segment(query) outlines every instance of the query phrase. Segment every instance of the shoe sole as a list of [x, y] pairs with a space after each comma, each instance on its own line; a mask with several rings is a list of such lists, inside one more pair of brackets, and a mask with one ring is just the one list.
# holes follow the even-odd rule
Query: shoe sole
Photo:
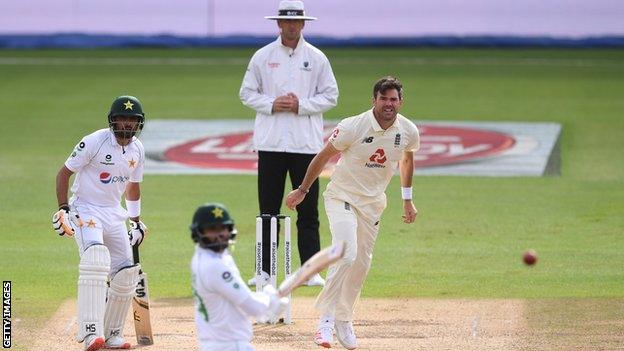
[[349, 350], [354, 350], [358, 347], [356, 346], [351, 346], [345, 345], [340, 339], [338, 340], [343, 347]]
[[100, 337], [97, 337], [86, 350], [87, 351], [95, 351], [99, 350], [103, 348], [105, 343], [104, 338]]
[[106, 346], [102, 349], [110, 350], [125, 349], [130, 349], [131, 347], [130, 343], [124, 343], [123, 345], [115, 347], [111, 346]]
[[340, 342], [340, 343], [345, 349], [350, 350], [354, 350], [358, 347], [356, 346], [354, 347], [345, 345], [344, 343]]
[[341, 345], [345, 348], [349, 350], [354, 350], [357, 348], [357, 344], [356, 346], [346, 345], [341, 339], [338, 334], [339, 333], [336, 333], [336, 337]]
[[331, 343], [327, 342], [328, 341], [320, 342], [319, 342], [315, 340], [315, 343], [319, 346], [321, 346], [325, 348], [331, 348]]

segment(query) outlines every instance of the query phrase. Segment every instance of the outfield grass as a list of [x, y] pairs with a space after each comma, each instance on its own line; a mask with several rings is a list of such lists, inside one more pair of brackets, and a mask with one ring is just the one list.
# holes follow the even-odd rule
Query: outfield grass
[[[519, 50], [327, 49], [341, 91], [339, 106], [326, 114], [328, 119], [338, 119], [369, 108], [372, 83], [383, 74], [396, 74], [404, 83], [407, 92], [403, 114], [417, 120], [552, 121], [562, 123], [562, 176], [549, 178], [419, 177], [414, 180], [415, 202], [421, 211], [417, 223], [410, 226], [400, 223], [399, 179], [393, 180], [371, 271], [362, 296], [492, 297], [545, 298], [623, 297], [624, 163], [624, 50]], [[61, 300], [75, 296], [78, 256], [73, 241], [56, 237], [48, 221], [56, 206], [53, 177], [81, 135], [106, 126], [106, 111], [113, 97], [127, 92], [141, 98], [148, 119], [192, 119], [252, 118], [254, 114], [239, 103], [238, 90], [251, 49], [213, 50], [144, 50], [0, 51], [0, 99], [2, 127], [0, 166], [2, 280], [13, 280], [14, 315], [25, 320], [49, 316]], [[254, 218], [257, 210], [255, 176], [147, 176], [143, 184], [144, 221], [150, 226], [151, 234], [142, 247], [144, 267], [150, 276], [150, 287], [153, 298], [190, 296], [188, 265], [193, 249], [187, 228], [196, 205], [206, 201], [220, 201], [229, 205], [240, 230], [235, 256], [245, 277], [252, 275]], [[531, 247], [540, 253], [538, 265], [530, 269], [521, 264], [521, 252]], [[145, 64], [140, 58], [180, 58], [178, 62]], [[323, 245], [330, 243], [325, 216], [321, 216]], [[23, 64], [6, 64], [11, 57], [36, 58]], [[315, 295], [318, 289], [302, 289], [298, 294]], [[128, 59], [114, 65], [102, 58]]]

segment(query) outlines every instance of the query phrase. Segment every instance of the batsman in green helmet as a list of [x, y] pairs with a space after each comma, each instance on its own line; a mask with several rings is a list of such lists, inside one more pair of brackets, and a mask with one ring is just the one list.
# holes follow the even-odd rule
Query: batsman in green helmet
[[193, 216], [190, 228], [192, 241], [197, 244], [191, 265], [193, 294], [195, 298], [195, 322], [201, 351], [220, 351], [227, 350], [250, 351], [254, 349], [251, 344], [252, 334], [252, 323], [249, 317], [254, 317], [261, 322], [274, 321], [281, 315], [288, 303], [288, 297], [280, 298], [275, 288], [269, 284], [260, 292], [252, 292], [242, 279], [235, 262], [228, 249], [236, 235], [234, 221], [225, 205], [218, 203], [208, 203], [198, 207]]
[[[78, 268], [77, 341], [83, 343], [83, 349], [89, 351], [103, 349], [127, 349], [132, 346], [124, 337], [124, 327], [133, 292], [137, 284], [140, 266], [134, 263], [131, 247], [140, 245], [148, 233], [147, 226], [140, 220], [141, 210], [141, 186], [145, 157], [144, 147], [137, 137], [144, 125], [145, 115], [140, 101], [134, 96], [124, 95], [115, 98], [108, 112], [108, 128], [103, 128], [84, 136], [76, 145], [57, 174], [56, 189], [58, 208], [52, 217], [52, 226], [56, 233], [64, 237], [73, 237], [77, 244], [80, 260]], [[72, 174], [76, 174], [70, 191], [69, 182]], [[121, 197], [125, 198], [125, 209], [121, 204]]]
[[144, 125], [145, 117], [140, 101], [134, 96], [124, 95], [116, 98], [112, 103], [108, 117], [109, 127], [119, 141], [123, 145], [121, 141], [129, 142], [133, 136], [138, 136], [140, 133]]

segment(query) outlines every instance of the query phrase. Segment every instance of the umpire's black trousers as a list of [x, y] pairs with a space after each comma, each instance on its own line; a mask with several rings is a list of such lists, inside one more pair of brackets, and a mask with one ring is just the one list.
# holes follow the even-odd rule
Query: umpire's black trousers
[[[293, 189], [297, 189], [303, 180], [308, 166], [315, 155], [311, 154], [259, 151], [258, 172], [258, 193], [260, 214], [279, 214], [284, 194], [285, 180], [288, 172]], [[312, 185], [303, 202], [297, 206], [297, 236], [299, 253], [302, 264], [320, 250], [318, 210], [319, 182], [317, 178]], [[266, 220], [263, 223], [263, 271], [269, 273], [270, 261], [270, 221]]]

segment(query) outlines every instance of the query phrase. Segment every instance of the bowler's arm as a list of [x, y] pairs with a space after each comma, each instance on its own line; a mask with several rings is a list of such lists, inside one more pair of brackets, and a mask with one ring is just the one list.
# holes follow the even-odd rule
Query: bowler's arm
[[337, 155], [340, 151], [333, 146], [331, 142], [328, 142], [325, 146], [313, 159], [309, 165], [303, 180], [299, 188], [294, 190], [289, 193], [286, 199], [286, 204], [288, 208], [293, 209], [301, 202], [302, 202], [313, 182], [317, 179], [327, 163], [333, 157]]
[[[404, 151], [401, 159], [399, 163], [399, 171], [401, 183], [401, 188], [410, 188], [411, 190], [414, 168], [414, 153], [411, 151]], [[415, 207], [411, 198], [409, 199], [403, 199], [403, 210], [404, 208], [403, 221], [406, 223], [412, 223], [416, 218], [418, 211]]]

